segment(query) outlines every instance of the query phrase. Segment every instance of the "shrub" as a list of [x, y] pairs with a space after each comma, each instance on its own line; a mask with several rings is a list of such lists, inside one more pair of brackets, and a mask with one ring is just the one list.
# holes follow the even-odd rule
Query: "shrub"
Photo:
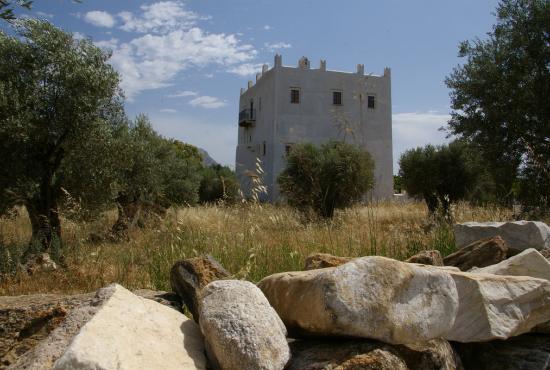
[[286, 167], [277, 178], [281, 193], [285, 196], [289, 204], [304, 212], [313, 212], [318, 215], [327, 218], [332, 217], [336, 208], [345, 208], [361, 200], [364, 196], [374, 185], [374, 178], [373, 173], [374, 163], [369, 153], [353, 145], [336, 141], [330, 141], [318, 147], [311, 144], [299, 144], [294, 146], [288, 156]]
[[424, 199], [432, 216], [440, 208], [446, 218], [450, 215], [450, 205], [458, 200], [467, 199], [473, 194], [477, 194], [487, 188], [486, 179], [483, 175], [483, 168], [476, 159], [474, 154], [464, 142], [456, 141], [448, 145], [436, 146], [429, 145], [409, 150], [403, 153], [399, 161], [400, 168], [399, 173], [403, 186], [410, 195], [418, 199]]
[[201, 203], [208, 203], [220, 201], [231, 203], [233, 203], [237, 200], [239, 192], [239, 187], [235, 173], [228, 167], [216, 164], [204, 168], [202, 172], [202, 178], [199, 189], [199, 199]]

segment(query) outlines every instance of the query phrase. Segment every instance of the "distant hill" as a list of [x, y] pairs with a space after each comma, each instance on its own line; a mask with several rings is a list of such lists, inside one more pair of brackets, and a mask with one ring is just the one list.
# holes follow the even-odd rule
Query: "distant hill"
[[202, 162], [205, 167], [207, 167], [213, 165], [217, 165], [218, 163], [209, 155], [207, 151], [201, 148], [198, 148], [199, 151], [202, 157]]

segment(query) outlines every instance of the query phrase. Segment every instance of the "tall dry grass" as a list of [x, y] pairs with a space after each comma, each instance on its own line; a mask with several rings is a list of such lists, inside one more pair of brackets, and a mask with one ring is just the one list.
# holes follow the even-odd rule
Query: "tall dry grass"
[[[115, 243], [105, 241], [97, 243], [89, 241], [90, 233], [104, 234], [114, 222], [115, 213], [109, 212], [97, 221], [88, 223], [63, 222], [63, 236], [66, 266], [53, 272], [36, 273], [30, 276], [20, 271], [14, 274], [4, 274], [0, 282], [0, 295], [13, 295], [43, 292], [70, 293], [91, 291], [112, 282], [117, 282], [131, 289], [142, 288], [169, 290], [169, 270], [176, 260], [205, 253], [211, 254], [237, 277], [257, 281], [263, 277], [276, 272], [301, 269], [306, 256], [316, 251], [345, 256], [380, 255], [403, 259], [425, 249], [439, 249], [444, 255], [454, 250], [454, 237], [450, 226], [431, 222], [422, 203], [395, 204], [391, 202], [373, 205], [357, 207], [338, 212], [333, 221], [305, 222], [297, 212], [289, 208], [270, 205], [240, 205], [231, 207], [201, 206], [169, 210], [168, 215], [153, 227], [130, 230], [130, 241]], [[0, 266], [6, 268], [17, 266], [17, 258], [30, 236], [30, 227], [25, 212], [21, 211], [17, 218], [0, 218]], [[497, 208], [479, 208], [461, 204], [455, 208], [456, 221], [510, 220], [512, 215], [509, 210]]]

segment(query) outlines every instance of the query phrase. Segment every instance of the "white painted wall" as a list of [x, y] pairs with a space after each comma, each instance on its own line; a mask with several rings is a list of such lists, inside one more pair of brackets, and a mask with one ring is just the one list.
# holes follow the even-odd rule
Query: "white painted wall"
[[[328, 71], [323, 68], [311, 69], [308, 62], [302, 59], [297, 68], [282, 66], [281, 57], [276, 55], [274, 67], [262, 75], [256, 83], [241, 94], [240, 101], [240, 110], [250, 107], [250, 101], [253, 100], [257, 116], [255, 127], [247, 129], [239, 126], [239, 138], [236, 156], [236, 169], [244, 194], [250, 196], [250, 182], [245, 172], [254, 170], [256, 156], [262, 160], [265, 173], [264, 182], [268, 187], [268, 195], [265, 200], [276, 201], [280, 198], [276, 180], [277, 176], [285, 168], [285, 146], [292, 143], [307, 142], [320, 144], [331, 139], [338, 139], [358, 145], [369, 151], [375, 162], [375, 187], [369, 196], [373, 199], [384, 199], [393, 197], [392, 143], [391, 114], [391, 73], [387, 68], [382, 76], [364, 75], [363, 68], [360, 64], [356, 73]], [[300, 88], [300, 104], [290, 103], [290, 88]], [[333, 106], [332, 95], [333, 90], [342, 91], [342, 106]], [[373, 110], [367, 107], [367, 95], [375, 96], [376, 106]], [[263, 141], [266, 141], [267, 149], [265, 157], [262, 150]], [[261, 98], [261, 110], [258, 104]]]

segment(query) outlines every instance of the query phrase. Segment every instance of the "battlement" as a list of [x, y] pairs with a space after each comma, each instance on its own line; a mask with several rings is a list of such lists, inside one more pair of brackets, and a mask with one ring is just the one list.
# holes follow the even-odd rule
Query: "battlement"
[[[302, 70], [314, 70], [333, 73], [356, 74], [356, 75], [365, 76], [365, 68], [364, 64], [357, 64], [355, 72], [340, 71], [332, 70], [327, 70], [327, 65], [326, 60], [322, 59], [321, 58], [318, 69], [311, 68], [311, 62], [307, 57], [303, 56], [299, 59], [296, 67], [288, 66], [284, 66], [282, 63], [282, 55], [276, 54], [274, 57], [274, 64], [271, 69], [267, 63], [262, 66], [262, 71], [256, 74], [255, 81], [249, 80], [246, 88], [241, 88], [240, 93], [242, 95], [249, 89], [255, 86], [266, 73], [274, 69], [283, 68], [287, 69], [292, 68]], [[391, 69], [385, 66], [383, 75], [375, 75], [369, 72], [366, 76], [375, 77], [391, 77]]]

